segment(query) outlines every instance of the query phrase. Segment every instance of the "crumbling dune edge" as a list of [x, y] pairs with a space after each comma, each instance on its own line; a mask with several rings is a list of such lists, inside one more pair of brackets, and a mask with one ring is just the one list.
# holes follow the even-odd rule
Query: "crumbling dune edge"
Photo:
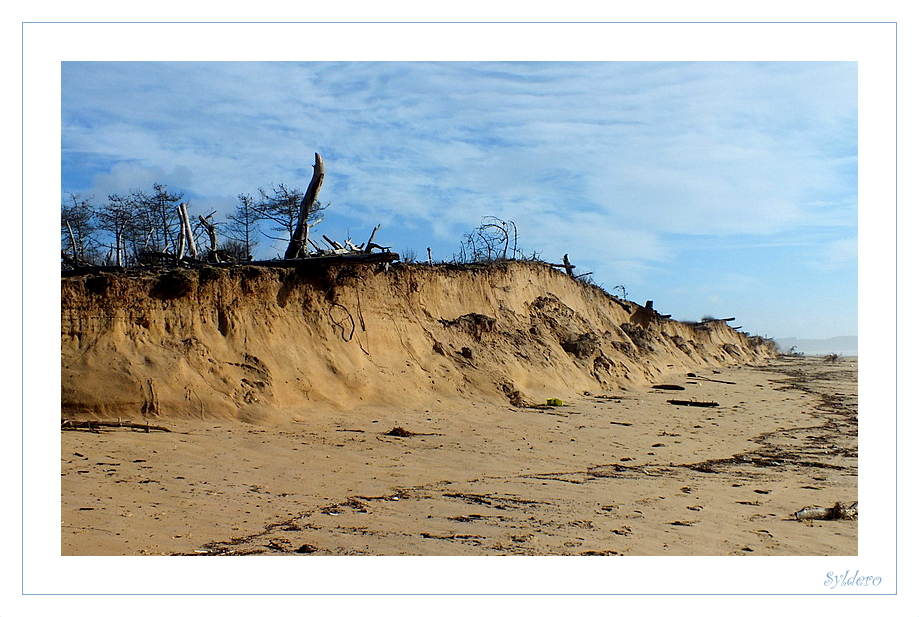
[[346, 264], [276, 268], [249, 266], [151, 272], [86, 274], [61, 279], [62, 417], [219, 417], [253, 421], [296, 418], [323, 411], [376, 405], [427, 406], [461, 398], [522, 405], [589, 391], [600, 392], [645, 385], [670, 373], [763, 361], [777, 354], [773, 342], [737, 332], [722, 321], [694, 325], [677, 322], [569, 277], [543, 263], [505, 262], [486, 266]]

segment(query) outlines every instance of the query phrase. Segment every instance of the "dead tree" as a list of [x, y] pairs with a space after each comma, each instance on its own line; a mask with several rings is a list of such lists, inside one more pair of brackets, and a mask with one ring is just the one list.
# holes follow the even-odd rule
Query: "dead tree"
[[572, 265], [569, 260], [568, 254], [564, 254], [563, 259], [564, 267], [568, 275], [574, 277], [574, 272], [575, 266]]
[[71, 245], [73, 263], [77, 264], [79, 260], [79, 252], [77, 242], [73, 230], [69, 221], [65, 221], [68, 232]]
[[199, 220], [204, 227], [210, 239], [209, 257], [209, 261], [218, 262], [220, 261], [217, 250], [217, 238], [216, 227], [208, 220], [214, 213], [205, 217], [199, 215]]
[[577, 278], [574, 274], [574, 269], [577, 267], [571, 264], [567, 253], [563, 257], [563, 264], [547, 264], [553, 267], [564, 268], [567, 274], [572, 277]]
[[468, 263], [485, 263], [500, 260], [514, 259], [518, 253], [517, 244], [517, 229], [514, 221], [505, 221], [492, 216], [483, 218], [482, 224], [474, 230], [464, 236], [459, 260]]
[[308, 232], [309, 226], [307, 221], [322, 184], [324, 176], [324, 165], [320, 155], [315, 152], [315, 163], [313, 167], [313, 174], [307, 190], [300, 205], [300, 212], [295, 230], [285, 254], [285, 259], [294, 259], [307, 256]]
[[180, 264], [184, 257], [185, 249], [185, 233], [183, 228], [178, 235], [178, 240], [177, 251], [175, 259], [176, 265]]
[[[187, 247], [191, 255], [194, 259], [198, 258], [197, 250], [188, 217], [186, 203], [182, 202], [177, 206], [181, 224], [180, 239]], [[183, 258], [180, 254], [179, 259]]]
[[104, 205], [98, 213], [99, 229], [111, 233], [115, 245], [110, 247], [108, 262], [114, 258], [115, 265], [121, 267], [125, 265], [125, 257], [127, 250], [127, 240], [134, 235], [138, 225], [137, 207], [135, 201], [130, 197], [115, 195], [110, 195], [108, 204]]
[[70, 255], [76, 263], [88, 265], [96, 258], [94, 249], [99, 245], [95, 234], [98, 230], [96, 209], [90, 200], [81, 198], [73, 193], [69, 193], [69, 203], [62, 203], [61, 217], [62, 227], [62, 249], [65, 245], [70, 247]]

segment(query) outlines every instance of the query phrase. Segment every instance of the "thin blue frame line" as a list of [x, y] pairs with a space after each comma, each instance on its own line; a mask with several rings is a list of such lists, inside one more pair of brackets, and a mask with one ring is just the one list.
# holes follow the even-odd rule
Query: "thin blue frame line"
[[894, 589], [896, 594], [898, 589], [899, 549], [899, 510], [898, 489], [899, 485], [898, 472], [899, 453], [898, 422], [899, 418], [898, 393], [898, 368], [898, 283], [899, 279], [898, 270], [898, 73], [898, 24], [894, 21], [895, 56], [894, 89], [895, 95], [894, 102], [895, 112], [894, 116], [895, 128], [894, 137], [895, 145], [894, 152], [895, 160], [894, 171], [895, 179], [894, 188], [895, 192], [894, 213], [894, 268], [895, 272], [894, 289], [894, 309], [895, 313], [894, 326], [895, 333], [894, 340], [894, 365], [895, 426], [894, 431], [895, 437], [894, 448], [895, 460], [894, 505], [895, 527], [895, 541], [894, 545], [895, 559]]
[[[24, 588], [25, 570], [24, 558], [25, 552], [25, 532], [24, 528], [25, 514], [25, 498], [24, 494], [25, 478], [25, 366], [24, 358], [25, 342], [25, 291], [24, 287], [25, 279], [24, 234], [24, 207], [25, 195], [23, 189], [21, 199], [20, 211], [21, 223], [21, 317], [20, 331], [21, 343], [21, 424], [22, 428], [21, 437], [21, 557], [20, 577], [22, 592], [25, 596]], [[25, 126], [24, 122], [25, 108], [25, 22], [21, 27], [21, 169], [21, 186], [24, 190], [25, 180], [25, 159], [24, 155], [25, 143]]]
[[521, 25], [596, 25], [623, 24], [683, 24], [687, 25], [708, 24], [724, 24], [728, 25], [745, 24], [803, 24], [815, 25], [820, 24], [829, 25], [852, 24], [897, 24], [897, 21], [839, 21], [833, 22], [811, 21], [709, 21], [688, 22], [668, 21], [568, 21], [564, 22], [550, 21], [531, 21], [525, 22], [507, 21], [351, 21], [189, 21], [28, 21], [22, 24], [114, 24], [196, 24], [200, 25], [281, 24], [286, 25], [309, 24], [370, 24], [377, 25], [410, 24], [426, 25], [435, 24], [455, 24], [459, 25], [480, 24]]
[[[898, 433], [898, 21], [879, 21], [879, 22], [21, 22], [21, 156], [24, 163], [24, 142], [25, 142], [24, 109], [25, 109], [25, 92], [24, 92], [24, 41], [26, 24], [893, 24], [895, 29], [895, 209], [894, 246], [895, 289], [895, 436]], [[641, 594], [620, 593], [614, 594], [582, 593], [547, 593], [547, 594], [507, 593], [507, 594], [408, 593], [408, 594], [354, 593], [354, 594], [138, 594], [96, 593], [63, 594], [63, 593], [28, 593], [24, 592], [24, 493], [21, 501], [21, 593], [24, 596], [826, 596], [828, 594], [806, 593], [806, 594], [756, 594], [698, 593], [699, 594], [641, 593]], [[894, 593], [847, 593], [846, 596], [898, 596], [899, 550], [898, 549], [899, 532], [898, 501], [898, 442], [895, 438], [895, 551]], [[21, 420], [24, 426], [25, 414], [24, 334], [25, 296], [24, 295], [25, 268], [24, 266], [24, 224], [21, 231], [21, 374], [22, 399]], [[24, 488], [25, 454], [24, 428], [21, 435], [21, 479]], [[21, 216], [24, 217], [24, 192], [21, 199]], [[21, 184], [24, 187], [24, 164], [21, 169]]]

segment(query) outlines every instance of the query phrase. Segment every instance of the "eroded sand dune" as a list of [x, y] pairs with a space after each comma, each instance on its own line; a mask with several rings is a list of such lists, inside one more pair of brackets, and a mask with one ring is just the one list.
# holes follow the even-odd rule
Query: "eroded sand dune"
[[178, 417], [258, 419], [264, 417], [296, 417], [322, 409], [349, 409], [363, 405], [431, 404], [455, 398], [521, 403], [644, 384], [666, 373], [760, 361], [775, 354], [772, 342], [739, 333], [721, 321], [694, 326], [666, 319], [642, 306], [610, 296], [598, 288], [578, 282], [543, 264], [513, 262], [484, 267], [405, 265], [340, 265], [310, 269], [242, 267], [136, 274], [96, 274], [62, 279], [62, 411], [66, 417]]

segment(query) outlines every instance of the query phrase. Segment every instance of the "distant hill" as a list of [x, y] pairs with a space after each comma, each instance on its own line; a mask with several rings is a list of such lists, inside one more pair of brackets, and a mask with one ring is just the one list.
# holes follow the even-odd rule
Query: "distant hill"
[[795, 351], [809, 355], [822, 355], [834, 353], [846, 356], [858, 356], [858, 336], [838, 336], [825, 339], [800, 339], [795, 337], [774, 339], [781, 352], [787, 352], [794, 346]]

